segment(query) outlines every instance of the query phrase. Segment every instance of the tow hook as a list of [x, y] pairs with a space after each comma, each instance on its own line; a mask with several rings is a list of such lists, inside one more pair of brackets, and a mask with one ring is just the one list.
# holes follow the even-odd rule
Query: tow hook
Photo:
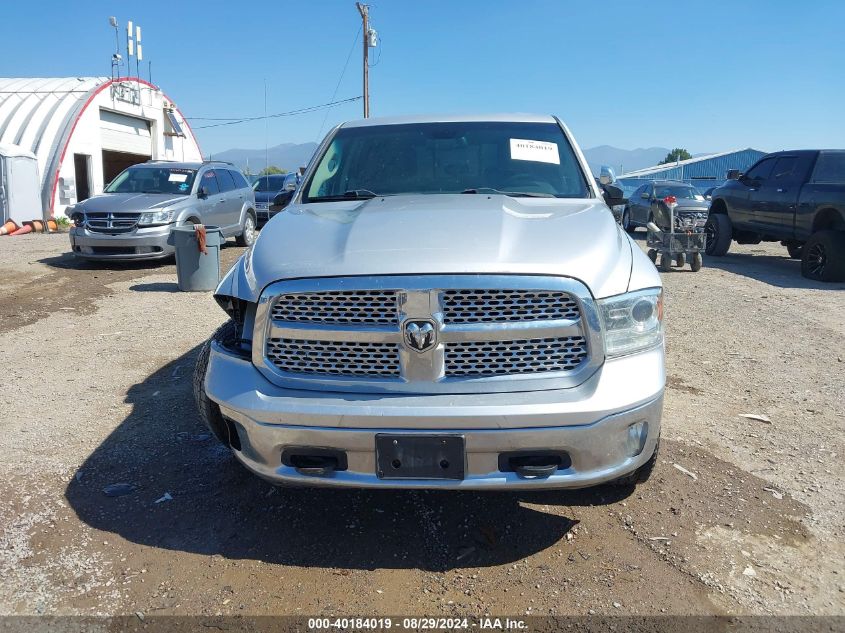
[[571, 467], [571, 459], [567, 452], [560, 451], [538, 450], [536, 451], [526, 451], [503, 453], [499, 454], [499, 470], [503, 472], [515, 472], [520, 478], [529, 479], [545, 479], [551, 476], [558, 470], [563, 470]]
[[324, 477], [332, 475], [337, 471], [347, 470], [346, 455], [343, 451], [305, 447], [288, 449], [282, 454], [282, 463], [295, 469], [298, 474], [306, 476], [319, 477]]
[[523, 478], [538, 479], [545, 479], [552, 475], [558, 468], [558, 464], [549, 464], [547, 465], [528, 465], [514, 466], [514, 471], [519, 476]]

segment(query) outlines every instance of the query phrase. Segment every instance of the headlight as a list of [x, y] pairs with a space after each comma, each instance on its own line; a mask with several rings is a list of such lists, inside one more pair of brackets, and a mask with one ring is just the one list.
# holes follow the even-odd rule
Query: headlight
[[600, 311], [603, 324], [606, 356], [612, 358], [642, 351], [656, 346], [662, 343], [663, 337], [662, 322], [663, 316], [662, 289], [651, 288], [599, 300]]
[[140, 215], [139, 221], [139, 225], [155, 225], [166, 224], [172, 222], [175, 214], [174, 210], [164, 210], [166, 211], [145, 212]]

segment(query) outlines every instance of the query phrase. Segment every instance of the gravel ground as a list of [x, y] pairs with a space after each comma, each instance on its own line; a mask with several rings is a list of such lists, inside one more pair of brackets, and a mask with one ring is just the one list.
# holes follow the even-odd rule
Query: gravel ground
[[[705, 260], [704, 270], [666, 273], [668, 384], [660, 461], [651, 480], [631, 491], [602, 487], [587, 491], [536, 494], [351, 491], [276, 489], [246, 473], [203, 429], [191, 403], [190, 374], [199, 346], [225, 318], [208, 293], [178, 293], [172, 263], [103, 266], [80, 263], [67, 254], [67, 235], [0, 238], [0, 259], [6, 291], [0, 304], [0, 452], [0, 614], [346, 614], [540, 614], [845, 614], [843, 431], [845, 416], [845, 285], [809, 283], [779, 245], [735, 246], [727, 258]], [[114, 483], [132, 484], [130, 495], [109, 498], [102, 489]], [[223, 250], [224, 267], [232, 264], [242, 250], [232, 245]], [[762, 414], [771, 422], [742, 418], [739, 414]]]

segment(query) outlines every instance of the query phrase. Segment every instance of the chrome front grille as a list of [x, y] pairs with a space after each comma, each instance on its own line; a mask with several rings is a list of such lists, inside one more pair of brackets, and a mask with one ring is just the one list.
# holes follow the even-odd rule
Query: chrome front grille
[[105, 212], [89, 212], [85, 214], [85, 224], [90, 231], [109, 233], [113, 234], [130, 232], [136, 228], [139, 218], [139, 214], [135, 213]]
[[272, 318], [279, 321], [336, 325], [360, 324], [365, 325], [389, 325], [398, 323], [397, 292], [392, 290], [383, 291], [373, 290], [355, 290], [353, 291], [334, 291], [311, 293], [284, 294], [276, 298], [272, 310]]
[[362, 377], [395, 378], [400, 377], [399, 350], [396, 344], [324, 341], [271, 338], [267, 344], [267, 356], [276, 367], [283, 372], [292, 373], [345, 377]]
[[564, 371], [570, 371], [578, 367], [587, 356], [586, 340], [581, 336], [570, 337], [453, 343], [445, 346], [445, 376], [453, 377], [495, 376]]
[[445, 324], [513, 322], [564, 319], [570, 320], [579, 318], [578, 303], [566, 292], [538, 290], [452, 289], [443, 292], [441, 300]]
[[[581, 384], [604, 360], [597, 308], [587, 288], [575, 280], [557, 277], [486, 275], [410, 275], [404, 276], [325, 278], [276, 282], [265, 289], [256, 314], [252, 360], [268, 379], [283, 387], [340, 391], [423, 393], [477, 393], [566, 388]], [[429, 334], [420, 338], [421, 328], [429, 327]]]

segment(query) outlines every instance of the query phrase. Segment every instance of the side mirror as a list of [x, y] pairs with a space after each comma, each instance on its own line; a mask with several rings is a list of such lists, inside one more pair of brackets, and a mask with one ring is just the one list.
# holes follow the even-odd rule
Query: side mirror
[[731, 180], [739, 180], [743, 175], [741, 171], [737, 169], [732, 169], [727, 171], [726, 179]]
[[599, 180], [602, 185], [611, 185], [616, 182], [615, 174], [612, 168], [608, 166], [604, 165], [600, 169], [600, 173]]
[[288, 205], [292, 199], [294, 192], [292, 191], [282, 191], [275, 195], [272, 201], [271, 206], [271, 210], [276, 211], [280, 211]]
[[197, 194], [198, 198], [204, 199], [208, 197], [209, 193], [208, 189], [204, 186], [202, 186], [198, 189]]
[[612, 207], [621, 205], [625, 205], [628, 201], [624, 196], [624, 191], [619, 187], [614, 185], [606, 184], [602, 186], [604, 200], [608, 207]]

